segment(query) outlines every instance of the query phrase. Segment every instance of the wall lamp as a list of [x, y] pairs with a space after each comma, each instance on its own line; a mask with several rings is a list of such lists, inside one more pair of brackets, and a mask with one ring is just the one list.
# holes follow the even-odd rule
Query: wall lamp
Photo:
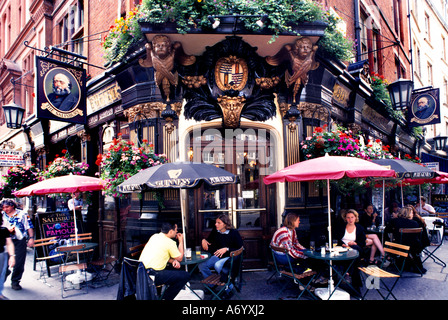
[[12, 103], [4, 105], [2, 107], [4, 111], [7, 128], [12, 129], [19, 129], [22, 127], [22, 123], [25, 110], [24, 108], [15, 103], [15, 81], [12, 77], [11, 82], [13, 86], [13, 99]]

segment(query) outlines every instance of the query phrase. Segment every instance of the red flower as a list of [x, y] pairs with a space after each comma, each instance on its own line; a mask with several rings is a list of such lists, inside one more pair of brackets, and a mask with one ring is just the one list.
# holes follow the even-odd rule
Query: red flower
[[67, 152], [66, 148], [65, 150], [64, 148], [61, 152], [64, 154], [68, 153]]
[[322, 133], [323, 131], [324, 130], [320, 127], [317, 127], [317, 129], [316, 127], [314, 131], [317, 133]]

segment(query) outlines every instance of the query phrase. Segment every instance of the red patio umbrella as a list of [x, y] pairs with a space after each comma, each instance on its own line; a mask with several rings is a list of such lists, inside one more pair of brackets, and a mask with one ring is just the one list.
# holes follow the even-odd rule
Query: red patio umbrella
[[[57, 193], [71, 193], [73, 200], [75, 197], [75, 192], [96, 191], [103, 190], [106, 184], [104, 180], [98, 178], [87, 176], [70, 174], [68, 175], [44, 180], [17, 191], [13, 193], [16, 197], [35, 196]], [[75, 209], [73, 209], [75, 228], [75, 243], [77, 244], [77, 230]]]
[[[332, 244], [331, 229], [330, 187], [330, 180], [338, 180], [344, 177], [355, 178], [378, 177], [395, 177], [395, 171], [359, 158], [338, 156], [328, 156], [328, 154], [324, 157], [316, 158], [300, 162], [280, 170], [271, 175], [264, 177], [264, 182], [267, 184], [278, 182], [293, 182], [306, 181], [327, 180], [328, 217], [328, 223], [329, 243]], [[332, 276], [330, 273], [329, 292], [333, 292], [333, 285]]]

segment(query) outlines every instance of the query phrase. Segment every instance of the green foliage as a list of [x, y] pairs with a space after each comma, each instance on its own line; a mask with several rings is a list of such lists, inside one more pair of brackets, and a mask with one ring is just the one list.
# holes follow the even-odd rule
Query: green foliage
[[326, 11], [318, 4], [310, 0], [180, 0], [176, 1], [166, 0], [143, 0], [142, 4], [131, 11], [126, 18], [117, 19], [114, 25], [110, 26], [109, 34], [104, 37], [102, 44], [105, 51], [105, 59], [110, 62], [119, 61], [124, 57], [129, 47], [137, 42], [142, 35], [138, 21], [149, 22], [155, 24], [161, 24], [169, 22], [176, 22], [178, 33], [186, 33], [192, 29], [211, 29], [211, 24], [207, 16], [214, 16], [236, 14], [245, 16], [250, 15], [257, 15], [257, 17], [240, 17], [248, 30], [256, 31], [262, 28], [255, 23], [263, 14], [268, 16], [264, 27], [271, 31], [273, 35], [270, 42], [275, 41], [279, 34], [285, 32], [292, 32], [291, 24], [321, 21], [328, 24], [325, 35], [320, 42], [320, 52], [327, 58], [333, 58], [348, 61], [353, 56], [353, 42], [345, 38], [337, 28], [338, 19]]

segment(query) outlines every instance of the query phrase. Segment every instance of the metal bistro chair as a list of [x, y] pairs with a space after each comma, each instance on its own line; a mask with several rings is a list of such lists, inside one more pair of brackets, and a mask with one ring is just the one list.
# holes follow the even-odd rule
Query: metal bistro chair
[[[91, 267], [92, 265], [95, 275], [92, 281], [93, 282], [97, 281], [104, 282], [108, 279], [110, 275], [115, 268], [120, 262], [121, 256], [121, 239], [112, 239], [114, 240], [104, 241], [104, 253], [102, 257], [96, 260], [88, 262]], [[116, 250], [117, 255], [114, 254], [114, 247]]]
[[402, 244], [409, 245], [410, 247], [409, 254], [405, 260], [405, 262], [408, 261], [416, 268], [420, 274], [421, 278], [423, 276], [423, 272], [419, 265], [415, 262], [416, 259], [420, 259], [419, 253], [413, 251], [412, 243], [417, 240], [421, 241], [421, 237], [423, 229], [423, 228], [419, 227], [421, 228], [401, 228], [399, 229], [400, 237], [400, 243]]
[[[78, 235], [72, 234], [70, 236], [70, 240], [76, 243], [76, 239], [78, 242], [78, 244], [85, 242], [92, 241], [93, 237], [92, 238], [92, 233], [82, 233], [80, 234], [76, 234]], [[86, 262], [88, 262], [92, 260], [94, 251], [96, 249], [92, 248], [91, 249], [87, 249], [84, 251], [77, 252], [83, 256], [81, 257], [84, 257]]]
[[[434, 254], [443, 244], [445, 236], [446, 228], [446, 224], [444, 220], [448, 218], [448, 214], [436, 214], [440, 220], [433, 221], [433, 227], [431, 241], [431, 247], [435, 246], [435, 248], [431, 250], [427, 248], [423, 248], [423, 252], [428, 256], [422, 261], [423, 263], [430, 258], [436, 263], [442, 265], [440, 266], [446, 267], [446, 263]], [[442, 234], [441, 235], [439, 240], [438, 234]], [[437, 241], [432, 241], [435, 237]], [[441, 233], [438, 231], [441, 230]]]
[[[381, 267], [372, 265], [367, 267], [359, 267], [359, 270], [366, 275], [366, 291], [362, 297], [363, 301], [367, 294], [374, 289], [379, 293], [384, 300], [388, 300], [391, 295], [396, 301], [397, 299], [393, 293], [393, 291], [398, 281], [402, 276], [406, 260], [409, 254], [410, 247], [405, 245], [390, 242], [386, 241], [384, 245], [385, 256], [382, 261]], [[392, 264], [395, 268], [397, 273], [392, 273], [384, 269], [384, 262], [387, 260], [391, 260]], [[392, 284], [389, 288], [383, 279], [394, 279]], [[383, 295], [381, 291], [381, 284], [387, 292], [387, 295]]]
[[43, 282], [46, 283], [46, 278], [45, 274], [46, 272], [49, 278], [51, 275], [49, 263], [49, 260], [53, 260], [64, 257], [64, 254], [60, 253], [50, 255], [50, 250], [49, 246], [53, 245], [57, 243], [56, 237], [49, 237], [51, 238], [37, 239], [34, 242], [34, 261], [39, 263], [40, 269], [40, 274], [38, 280], [43, 279]]
[[[283, 277], [291, 281], [301, 289], [301, 292], [296, 299], [300, 299], [306, 291], [313, 299], [317, 299], [315, 295], [309, 290], [309, 286], [316, 276], [317, 272], [313, 271], [310, 271], [299, 274], [295, 272], [290, 259], [288, 259], [288, 265], [284, 266], [286, 269], [280, 268], [274, 253], [277, 252], [288, 255], [288, 251], [286, 248], [274, 246], [270, 246], [274, 263], [276, 274], [279, 278]], [[281, 294], [290, 282], [288, 281], [281, 289], [276, 298], [277, 300]], [[309, 279], [307, 282], [303, 279]]]
[[74, 290], [81, 290], [82, 285], [80, 276], [78, 281], [75, 281], [79, 283], [72, 283], [71, 287], [66, 286], [67, 280], [67, 276], [81, 273], [81, 277], [84, 270], [84, 278], [85, 286], [84, 284], [85, 291], [70, 296], [74, 296], [80, 294], [88, 294], [87, 275], [87, 263], [84, 262], [80, 263], [70, 261], [71, 254], [77, 254], [85, 249], [85, 244], [78, 244], [80, 245], [68, 246], [62, 246], [57, 248], [57, 251], [65, 255], [65, 260], [64, 258], [63, 263], [59, 268], [59, 272], [61, 275], [61, 294], [62, 298], [66, 298], [65, 291]]
[[[240, 293], [242, 282], [241, 277], [241, 273], [244, 247], [241, 247], [240, 249], [230, 252], [230, 266], [228, 274], [226, 279], [221, 279], [222, 274], [213, 274], [206, 278], [201, 281], [204, 286], [213, 296], [212, 300], [218, 299], [222, 300], [225, 293], [229, 288], [239, 299], [238, 290]], [[212, 288], [216, 286], [217, 288], [217, 292]]]

